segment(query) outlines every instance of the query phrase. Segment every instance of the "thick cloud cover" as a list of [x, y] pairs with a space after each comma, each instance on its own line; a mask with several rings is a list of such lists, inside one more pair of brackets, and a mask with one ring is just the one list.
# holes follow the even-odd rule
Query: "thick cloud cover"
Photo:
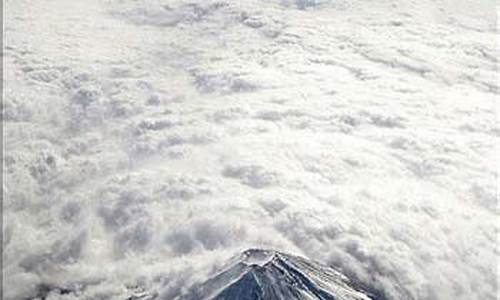
[[4, 181], [4, 291], [6, 300], [45, 296], [49, 299], [123, 299], [137, 290], [156, 291], [166, 299], [173, 299], [195, 282], [202, 280], [229, 257], [249, 247], [265, 247], [298, 254], [343, 268], [345, 272], [384, 293], [388, 299], [495, 299], [497, 291], [498, 223], [496, 146], [500, 132], [496, 118], [499, 85], [497, 75], [498, 52], [495, 1], [407, 0], [300, 1], [92, 0], [9, 0], [5, 2]]

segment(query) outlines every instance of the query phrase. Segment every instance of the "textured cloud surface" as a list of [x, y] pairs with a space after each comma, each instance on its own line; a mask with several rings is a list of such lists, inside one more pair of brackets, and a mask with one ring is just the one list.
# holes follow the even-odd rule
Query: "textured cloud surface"
[[246, 248], [264, 247], [297, 254], [342, 268], [349, 275], [381, 292], [388, 299], [448, 300], [495, 299], [497, 291], [498, 223], [496, 146], [500, 132], [495, 112], [500, 90], [497, 74], [498, 56], [495, 2], [491, 0], [360, 1], [280, 0], [265, 1], [131, 0], [6, 0], [5, 4], [4, 95], [3, 111], [4, 131], [4, 293], [6, 299], [124, 299], [135, 290], [155, 290], [166, 299], [175, 299], [192, 284], [201, 281], [227, 258]]

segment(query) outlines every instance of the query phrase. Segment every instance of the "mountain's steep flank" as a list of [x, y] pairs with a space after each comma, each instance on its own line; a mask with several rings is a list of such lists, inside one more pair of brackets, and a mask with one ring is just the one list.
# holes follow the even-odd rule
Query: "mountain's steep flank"
[[346, 300], [369, 300], [374, 298], [354, 287], [351, 281], [344, 275], [332, 268], [326, 267], [305, 259], [275, 251], [251, 249], [243, 253], [215, 276], [196, 286], [187, 294], [180, 299], [185, 300], [203, 299], [226, 300], [234, 299], [243, 300], [251, 300], [264, 299], [277, 300], [282, 299], [293, 300], [310, 299], [333, 300], [339, 299]]

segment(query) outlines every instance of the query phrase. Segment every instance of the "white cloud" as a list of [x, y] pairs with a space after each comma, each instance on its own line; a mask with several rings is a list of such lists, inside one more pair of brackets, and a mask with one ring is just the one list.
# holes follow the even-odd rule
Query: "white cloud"
[[474, 3], [387, 1], [203, 1], [84, 1], [69, 4], [65, 1], [18, 1], [6, 1], [4, 132], [5, 155], [4, 240], [5, 295], [8, 300], [46, 294], [49, 299], [123, 299], [137, 289], [156, 291], [170, 300], [192, 284], [202, 280], [236, 252], [252, 247], [273, 248], [341, 266], [345, 272], [393, 299], [495, 299], [498, 288], [496, 243], [498, 226], [496, 147], [499, 131], [495, 103], [498, 97], [496, 31], [491, 0]]

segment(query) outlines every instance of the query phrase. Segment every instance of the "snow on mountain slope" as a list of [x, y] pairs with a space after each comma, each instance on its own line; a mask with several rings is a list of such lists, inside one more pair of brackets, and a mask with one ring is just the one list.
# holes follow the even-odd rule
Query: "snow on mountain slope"
[[339, 266], [348, 277], [378, 291], [387, 299], [449, 300], [495, 299], [498, 291], [497, 260], [498, 212], [496, 147], [500, 130], [497, 120], [498, 83], [498, 32], [494, 1], [408, 0], [265, 1], [137, 0], [5, 0], [5, 20], [3, 121], [4, 129], [3, 266], [5, 299], [126, 299], [134, 290], [160, 290], [165, 299], [176, 299], [196, 283], [203, 282], [233, 254], [254, 247], [296, 253], [323, 264]]
[[240, 257], [233, 262], [221, 272], [203, 283], [196, 286], [179, 299], [242, 299], [286, 299], [290, 300], [309, 299], [371, 300], [366, 294], [354, 288], [346, 277], [336, 270], [318, 265], [302, 258], [268, 250], [251, 249], [242, 253]]

